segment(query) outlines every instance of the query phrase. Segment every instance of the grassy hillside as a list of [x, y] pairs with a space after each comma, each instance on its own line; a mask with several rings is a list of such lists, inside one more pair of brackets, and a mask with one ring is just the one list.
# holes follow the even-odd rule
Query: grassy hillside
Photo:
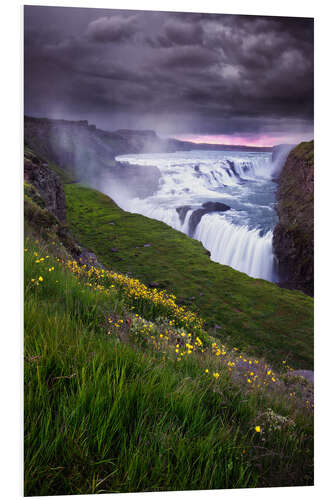
[[254, 355], [263, 357], [279, 368], [283, 359], [296, 368], [312, 369], [313, 365], [313, 299], [300, 292], [283, 289], [263, 280], [253, 279], [228, 267], [211, 262], [207, 253], [200, 243], [158, 221], [122, 211], [111, 199], [97, 191], [77, 184], [67, 184], [65, 188], [67, 208], [67, 220], [72, 232], [85, 247], [96, 253], [103, 264], [117, 271], [131, 274], [147, 284], [167, 289], [177, 295], [179, 303], [188, 305], [202, 316], [210, 332], [230, 346], [241, 348]]
[[304, 381], [275, 372], [260, 360], [243, 356], [210, 339], [201, 327], [199, 318], [175, 304], [173, 297], [146, 288], [136, 280], [101, 269], [78, 268], [73, 261], [63, 261], [57, 256], [59, 242], [25, 241], [25, 495], [81, 494], [90, 493], [236, 488], [261, 486], [306, 485], [313, 483], [312, 407], [310, 400], [311, 391]]

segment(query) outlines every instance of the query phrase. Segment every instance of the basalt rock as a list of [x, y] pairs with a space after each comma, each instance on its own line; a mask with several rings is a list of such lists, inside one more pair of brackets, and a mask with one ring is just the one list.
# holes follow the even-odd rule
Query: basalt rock
[[81, 252], [79, 256], [78, 257], [78, 261], [81, 266], [85, 265], [88, 268], [93, 267], [97, 268], [101, 268], [102, 267], [98, 260], [96, 256], [93, 252], [90, 252], [83, 248], [81, 248]]
[[[234, 162], [227, 159], [228, 160], [226, 160], [229, 165], [230, 169], [233, 173], [236, 178], [240, 178], [240, 177], [235, 168]], [[229, 172], [228, 173], [230, 176]]]
[[313, 295], [314, 269], [314, 145], [313, 141], [301, 143], [290, 152], [278, 180], [277, 201], [276, 209], [279, 221], [274, 230], [273, 239], [274, 250], [279, 263], [279, 270], [281, 285], [287, 288], [302, 290], [309, 295]]
[[202, 208], [195, 210], [191, 215], [189, 221], [189, 236], [193, 237], [197, 226], [200, 222], [202, 217], [208, 213], [215, 212], [224, 212], [230, 209], [228, 205], [218, 202], [206, 202], [202, 204]]
[[60, 222], [64, 223], [66, 219], [66, 208], [65, 195], [63, 185], [58, 175], [52, 170], [48, 168], [47, 163], [44, 162], [30, 150], [26, 148], [24, 155], [24, 180], [30, 185], [34, 186], [44, 203], [46, 209], [58, 218]]
[[191, 210], [192, 207], [188, 205], [184, 205], [186, 206], [177, 207], [176, 210], [179, 215], [179, 217], [181, 224], [183, 224], [186, 217], [187, 212], [190, 210]]

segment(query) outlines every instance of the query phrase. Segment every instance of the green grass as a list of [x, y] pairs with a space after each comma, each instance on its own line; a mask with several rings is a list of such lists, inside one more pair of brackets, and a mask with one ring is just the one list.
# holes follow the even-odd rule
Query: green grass
[[299, 159], [304, 161], [305, 160], [307, 161], [309, 165], [313, 165], [314, 161], [314, 140], [307, 142], [301, 142], [297, 147], [292, 150], [291, 155]]
[[[276, 391], [245, 391], [242, 386], [231, 380], [227, 371], [222, 371], [219, 380], [207, 377], [202, 367], [213, 366], [216, 360], [193, 355], [178, 363], [173, 358], [131, 341], [124, 343], [115, 335], [108, 335], [104, 320], [111, 315], [126, 318], [131, 312], [118, 289], [113, 289], [108, 293], [88, 287], [54, 257], [47, 258], [46, 252], [27, 240], [25, 255], [25, 468], [25, 496], [41, 495], [236, 488], [263, 486], [285, 486], [313, 484], [312, 413], [297, 405], [296, 400]], [[272, 409], [280, 425], [268, 419], [268, 408]], [[281, 415], [292, 419], [292, 425], [282, 424]], [[148, 320], [151, 313], [148, 307], [141, 312]], [[261, 433], [254, 432], [257, 425], [261, 427]]]
[[[313, 369], [313, 299], [300, 292], [282, 289], [264, 280], [254, 279], [229, 267], [212, 262], [200, 243], [173, 229], [163, 223], [121, 210], [111, 199], [97, 191], [78, 184], [67, 184], [65, 188], [67, 207], [67, 221], [74, 235], [82, 245], [96, 253], [102, 263], [113, 270], [133, 275], [147, 284], [152, 282], [176, 295], [181, 303], [188, 304], [202, 316], [209, 331], [231, 346], [236, 346], [256, 356], [262, 356], [275, 366], [280, 366], [281, 359], [287, 359], [289, 364], [296, 368]], [[150, 247], [143, 246], [150, 243]]]

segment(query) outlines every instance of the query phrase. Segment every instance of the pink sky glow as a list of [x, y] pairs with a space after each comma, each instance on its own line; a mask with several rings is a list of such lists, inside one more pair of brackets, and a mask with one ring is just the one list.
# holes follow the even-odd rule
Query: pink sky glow
[[284, 143], [296, 144], [303, 141], [313, 140], [313, 137], [308, 134], [297, 134], [288, 136], [286, 135], [246, 135], [206, 135], [184, 134], [171, 136], [172, 138], [184, 141], [188, 141], [196, 143], [221, 144], [230, 145], [255, 146], [268, 147]]

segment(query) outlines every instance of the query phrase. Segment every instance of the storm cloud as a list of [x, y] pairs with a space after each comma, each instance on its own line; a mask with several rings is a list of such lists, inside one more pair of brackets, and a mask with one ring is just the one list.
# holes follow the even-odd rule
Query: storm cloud
[[87, 119], [101, 128], [112, 130], [119, 128], [154, 128], [158, 133], [173, 134], [267, 134], [276, 135], [298, 133], [309, 136], [313, 133], [313, 19], [177, 13], [25, 6], [25, 114], [70, 119]]
[[87, 35], [94, 41], [102, 43], [109, 42], [116, 42], [128, 40], [133, 37], [137, 30], [137, 16], [124, 17], [115, 15], [116, 16], [102, 17], [90, 22], [87, 28]]

